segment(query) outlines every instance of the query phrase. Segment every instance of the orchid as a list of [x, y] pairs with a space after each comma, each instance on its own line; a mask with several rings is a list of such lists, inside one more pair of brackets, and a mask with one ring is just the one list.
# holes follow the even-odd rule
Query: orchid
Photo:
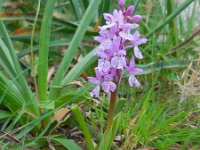
[[[106, 93], [110, 93], [114, 92], [117, 88], [124, 70], [128, 71], [129, 77], [129, 85], [139, 87], [140, 85], [139, 81], [135, 78], [135, 74], [140, 74], [143, 70], [135, 67], [135, 58], [143, 59], [139, 46], [147, 42], [147, 38], [142, 38], [138, 30], [139, 26], [139, 22], [143, 19], [140, 15], [136, 15], [132, 16], [135, 9], [135, 7], [131, 5], [126, 10], [124, 0], [118, 0], [118, 4], [121, 10], [114, 10], [113, 14], [108, 13], [104, 13], [103, 16], [106, 21], [106, 25], [99, 27], [100, 31], [98, 36], [94, 37], [95, 40], [100, 43], [100, 44], [95, 53], [95, 54], [99, 56], [98, 64], [95, 69], [96, 77], [88, 77], [89, 81], [97, 85], [91, 92], [91, 96], [99, 97], [100, 89], [101, 89]], [[134, 54], [130, 61], [126, 57], [128, 48], [133, 48]]]

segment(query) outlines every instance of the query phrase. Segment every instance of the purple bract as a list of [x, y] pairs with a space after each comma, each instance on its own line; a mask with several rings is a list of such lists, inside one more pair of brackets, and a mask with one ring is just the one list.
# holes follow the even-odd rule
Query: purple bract
[[[138, 88], [140, 84], [134, 75], [137, 74], [142, 73], [142, 69], [135, 68], [135, 58], [143, 59], [143, 57], [138, 47], [138, 46], [147, 42], [147, 38], [141, 38], [139, 31], [137, 30], [139, 26], [138, 24], [142, 19], [141, 15], [137, 15], [131, 16], [135, 8], [134, 6], [130, 6], [126, 9], [124, 5], [124, 0], [118, 0], [118, 5], [119, 3], [120, 10], [114, 10], [113, 14], [104, 13], [104, 18], [106, 21], [106, 25], [99, 27], [100, 31], [98, 36], [93, 38], [100, 43], [95, 53], [95, 54], [99, 56], [98, 65], [95, 70], [96, 77], [89, 77], [88, 80], [97, 85], [90, 94], [92, 96], [99, 97], [101, 87], [105, 93], [110, 93], [115, 91], [118, 85], [116, 81], [119, 81], [121, 77], [122, 71], [125, 70], [129, 73], [129, 83], [131, 87], [135, 85]], [[126, 58], [127, 51], [125, 50], [129, 48], [133, 48], [134, 54], [130, 61]]]

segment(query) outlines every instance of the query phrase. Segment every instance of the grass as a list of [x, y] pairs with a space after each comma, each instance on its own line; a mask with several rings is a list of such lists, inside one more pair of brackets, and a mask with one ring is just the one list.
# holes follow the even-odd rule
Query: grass
[[[126, 4], [136, 4], [136, 14], [141, 14], [143, 18], [140, 31], [149, 41], [141, 49], [145, 59], [137, 62], [138, 66], [144, 70], [143, 75], [137, 76], [142, 86], [138, 89], [129, 87], [125, 73], [119, 89], [119, 99], [116, 107], [114, 123], [111, 129], [107, 134], [103, 134], [106, 123], [109, 104], [105, 95], [99, 100], [90, 97], [89, 92], [94, 86], [87, 82], [87, 77], [94, 74], [93, 69], [96, 64], [97, 57], [92, 54], [98, 45], [92, 38], [98, 34], [98, 26], [105, 23], [101, 16], [105, 12], [110, 12], [117, 7], [116, 0], [109, 1], [105, 0], [91, 1], [86, 0], [66, 1], [62, 0], [56, 1], [52, 0], [42, 1], [28, 1], [20, 0], [16, 2], [0, 0], [0, 108], [0, 149], [25, 149], [29, 148], [42, 149], [93, 149], [97, 145], [98, 149], [158, 149], [162, 150], [169, 149], [200, 149], [200, 135], [199, 88], [200, 84], [199, 79], [199, 32], [198, 12], [199, 4], [198, 0], [185, 0], [180, 4], [172, 0], [162, 1], [164, 0], [141, 1], [126, 0]], [[190, 7], [191, 10], [186, 19], [182, 14]], [[130, 49], [130, 57], [132, 53]]]

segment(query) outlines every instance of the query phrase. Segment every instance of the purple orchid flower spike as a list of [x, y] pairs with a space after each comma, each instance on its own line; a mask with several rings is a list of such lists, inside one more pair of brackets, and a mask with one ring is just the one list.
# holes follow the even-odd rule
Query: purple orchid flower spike
[[[98, 36], [94, 37], [95, 40], [100, 43], [95, 53], [95, 54], [99, 56], [98, 65], [95, 70], [96, 77], [89, 77], [88, 80], [97, 85], [90, 94], [92, 96], [99, 97], [99, 92], [100, 94], [101, 89], [106, 93], [111, 93], [111, 95], [116, 91], [120, 81], [123, 71], [126, 70], [130, 76], [129, 77], [129, 83], [131, 87], [134, 86], [139, 87], [140, 85], [139, 81], [135, 77], [136, 74], [139, 74], [143, 71], [140, 69], [135, 67], [135, 58], [143, 59], [141, 51], [139, 50], [139, 46], [147, 42], [147, 38], [141, 38], [139, 31], [138, 32], [139, 24], [138, 24], [142, 19], [141, 15], [137, 15], [131, 16], [135, 10], [135, 6], [130, 6], [126, 9], [124, 0], [118, 0], [118, 5], [119, 3], [120, 10], [114, 10], [113, 14], [108, 13], [104, 13], [104, 18], [107, 24], [99, 27], [100, 31]], [[127, 53], [126, 48], [134, 48], [134, 54], [130, 61], [126, 58]]]

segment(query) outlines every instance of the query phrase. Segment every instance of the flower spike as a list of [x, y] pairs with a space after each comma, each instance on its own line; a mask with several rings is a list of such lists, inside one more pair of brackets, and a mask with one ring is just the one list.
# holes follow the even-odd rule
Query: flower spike
[[[135, 58], [141, 59], [143, 58], [142, 54], [139, 48], [139, 46], [147, 42], [147, 38], [142, 38], [138, 30], [139, 26], [138, 22], [141, 22], [142, 18], [140, 15], [131, 16], [135, 9], [135, 7], [131, 5], [126, 9], [124, 0], [118, 0], [118, 4], [121, 10], [114, 10], [113, 14], [107, 13], [103, 14], [106, 24], [100, 27], [99, 26], [100, 31], [98, 36], [94, 37], [95, 40], [100, 43], [100, 44], [95, 53], [95, 54], [99, 56], [98, 64], [95, 70], [96, 77], [89, 77], [88, 80], [97, 85], [90, 94], [93, 96], [98, 97], [101, 89], [107, 94], [115, 92], [122, 76], [122, 72], [126, 70], [129, 75], [128, 81], [131, 87], [134, 86], [139, 87], [140, 85], [139, 81], [134, 76], [142, 73], [142, 69], [135, 67]], [[133, 48], [133, 55], [130, 61], [126, 57], [127, 53], [126, 48]]]

